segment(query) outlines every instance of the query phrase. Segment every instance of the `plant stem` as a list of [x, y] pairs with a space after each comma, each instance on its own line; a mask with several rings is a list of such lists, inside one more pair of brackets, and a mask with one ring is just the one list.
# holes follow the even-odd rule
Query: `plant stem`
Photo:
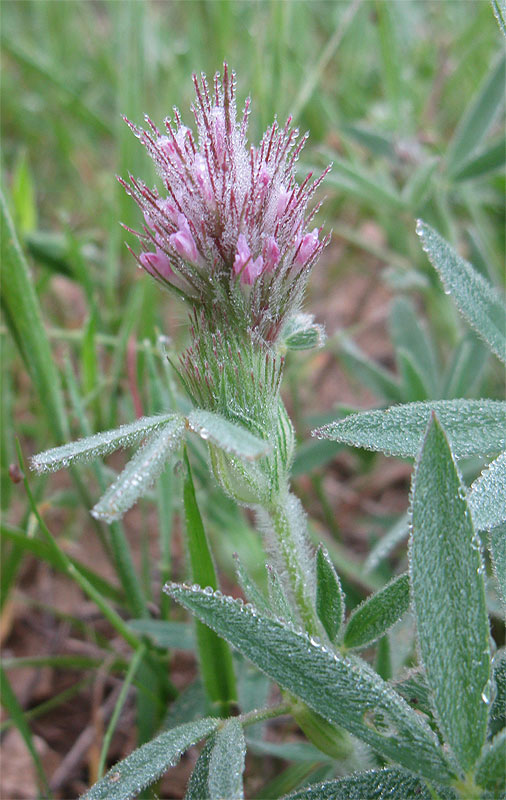
[[308, 560], [309, 554], [306, 535], [306, 521], [304, 512], [298, 498], [287, 492], [275, 500], [269, 511], [269, 515], [292, 595], [301, 618], [308, 633], [321, 635], [322, 629], [317, 616], [311, 594], [312, 575], [304, 565]]

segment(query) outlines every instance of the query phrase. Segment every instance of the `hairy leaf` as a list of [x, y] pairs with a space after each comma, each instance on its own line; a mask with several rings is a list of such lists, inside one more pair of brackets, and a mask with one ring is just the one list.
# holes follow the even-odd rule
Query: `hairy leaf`
[[39, 473], [59, 470], [66, 467], [75, 462], [86, 462], [113, 452], [121, 448], [126, 448], [139, 442], [149, 434], [170, 422], [183, 419], [176, 414], [166, 414], [149, 417], [143, 417], [115, 429], [98, 433], [40, 453], [31, 458], [31, 467]]
[[226, 452], [236, 455], [246, 460], [256, 460], [270, 451], [269, 443], [255, 436], [242, 426], [229, 421], [221, 415], [200, 409], [191, 412], [188, 417], [189, 428], [196, 433], [204, 440], [208, 440]]
[[489, 546], [492, 563], [503, 605], [506, 609], [506, 524], [504, 523], [492, 530], [489, 535]]
[[316, 606], [318, 615], [330, 640], [334, 641], [338, 635], [344, 618], [345, 606], [345, 597], [338, 576], [330, 559], [328, 552], [320, 544], [316, 556]]
[[96, 518], [109, 523], [122, 517], [149, 488], [154, 483], [161, 473], [169, 456], [180, 445], [185, 429], [184, 419], [179, 416], [172, 416], [169, 422], [152, 432], [147, 441], [136, 453], [112, 485], [94, 507], [91, 512]]
[[470, 455], [494, 455], [506, 448], [506, 402], [490, 400], [442, 400], [427, 402], [418, 402], [397, 406], [384, 410], [372, 410], [354, 414], [316, 429], [313, 434], [320, 438], [330, 439], [370, 450], [381, 451], [389, 455], [412, 457], [416, 456], [422, 444], [426, 427], [432, 411], [436, 413], [447, 434], [454, 455], [458, 458]]
[[413, 477], [412, 522], [410, 545], [410, 571], [420, 650], [441, 728], [464, 771], [468, 771], [477, 760], [486, 737], [491, 666], [488, 619], [485, 599], [484, 572], [479, 539], [475, 533], [465, 497], [465, 491], [443, 430], [434, 416], [429, 424], [423, 448]]
[[431, 800], [434, 796], [428, 789], [424, 781], [405, 771], [394, 768], [359, 773], [305, 788], [287, 796], [282, 800], [407, 800], [414, 797], [418, 800]]
[[362, 647], [373, 642], [389, 630], [403, 615], [408, 610], [410, 601], [409, 590], [409, 577], [406, 573], [395, 578], [381, 590], [369, 597], [354, 610], [348, 622], [344, 633], [343, 642], [348, 648]]
[[246, 746], [242, 726], [237, 718], [231, 718], [225, 724], [215, 735], [215, 743], [210, 756], [208, 784], [211, 800], [242, 800], [244, 796], [242, 779], [245, 763]]
[[488, 790], [494, 792], [494, 796], [499, 797], [500, 793], [504, 792], [506, 788], [506, 728], [495, 736], [483, 753], [477, 766], [475, 779], [478, 784]]
[[492, 462], [471, 485], [468, 497], [468, 501], [476, 530], [490, 530], [506, 522], [506, 451]]
[[209, 783], [208, 784], [209, 774], [209, 766], [211, 757], [216, 739], [216, 734], [213, 734], [208, 740], [201, 752], [190, 777], [184, 800], [210, 800]]
[[468, 262], [459, 256], [451, 246], [432, 228], [419, 219], [417, 226], [417, 233], [421, 237], [423, 248], [432, 264], [438, 272], [447, 293], [451, 294], [458, 308], [468, 322], [488, 344], [490, 348], [502, 361], [506, 361], [506, 308], [504, 300], [489, 282]]
[[188, 723], [163, 733], [151, 741], [137, 749], [129, 756], [117, 764], [83, 796], [83, 800], [128, 800], [137, 796], [140, 791], [154, 782], [169, 768], [177, 764], [182, 754], [191, 746], [216, 730], [220, 723], [220, 719], [207, 718]]
[[427, 777], [445, 782], [449, 780], [452, 772], [435, 737], [428, 727], [397, 693], [361, 660], [355, 657], [344, 657], [330, 651], [304, 634], [264, 616], [228, 597], [206, 594], [202, 589], [168, 583], [166, 589], [172, 597], [194, 613], [278, 683], [331, 722], [343, 727], [385, 756], [393, 759]]

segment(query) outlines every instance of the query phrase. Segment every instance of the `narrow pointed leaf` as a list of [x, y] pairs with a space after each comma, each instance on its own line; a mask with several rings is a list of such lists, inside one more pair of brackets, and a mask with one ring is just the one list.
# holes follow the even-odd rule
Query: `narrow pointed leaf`
[[403, 398], [402, 390], [394, 374], [369, 358], [352, 340], [345, 338], [339, 341], [339, 348], [336, 352], [345, 367], [352, 376], [359, 380], [377, 396], [385, 399], [389, 402], [400, 402]]
[[489, 546], [492, 563], [497, 582], [498, 587], [504, 608], [506, 609], [506, 524], [502, 524], [491, 531], [489, 535]]
[[150, 487], [160, 475], [170, 454], [180, 445], [185, 429], [184, 419], [179, 416], [172, 416], [171, 420], [162, 427], [154, 431], [149, 437], [145, 444], [140, 448], [101, 499], [93, 508], [92, 513], [95, 517], [109, 523], [122, 517]]
[[429, 424], [421, 455], [413, 478], [412, 521], [410, 547], [410, 563], [412, 594], [416, 615], [420, 651], [429, 684], [433, 691], [434, 703], [441, 729], [464, 771], [468, 771], [477, 760], [486, 737], [491, 666], [488, 617], [486, 607], [484, 578], [479, 539], [475, 533], [465, 497], [465, 492], [446, 437], [438, 419], [434, 417]]
[[283, 800], [387, 800], [405, 800], [416, 797], [416, 800], [433, 800], [434, 795], [429, 791], [424, 781], [405, 771], [394, 768], [389, 768], [355, 774], [308, 787], [286, 796]]
[[0, 258], [0, 281], [2, 306], [5, 312], [6, 322], [20, 352], [34, 385], [35, 390], [47, 415], [47, 421], [57, 440], [61, 441], [65, 439], [68, 427], [59, 373], [54, 360], [44, 326], [38, 300], [26, 260], [20, 246], [4, 195], [0, 190], [1, 251]]
[[158, 646], [167, 649], [173, 648], [181, 650], [193, 650], [195, 646], [195, 639], [192, 628], [189, 624], [174, 620], [146, 619], [143, 618], [139, 619], [133, 619], [128, 621], [128, 626], [137, 633], [146, 636], [150, 639]]
[[[227, 644], [205, 625], [197, 621], [196, 626], [197, 649], [202, 677], [209, 701], [225, 716], [230, 712], [230, 707], [237, 699], [237, 690], [231, 652]], [[218, 589], [218, 581], [206, 533], [197, 503], [189, 458], [185, 447], [184, 458], [186, 471], [183, 492], [186, 526], [186, 539], [188, 548], [192, 580], [212, 590]]]
[[455, 181], [464, 181], [481, 177], [495, 171], [503, 168], [506, 160], [506, 155], [503, 136], [498, 140], [472, 157], [461, 166], [455, 176]]
[[506, 402], [490, 400], [442, 400], [427, 402], [417, 402], [391, 407], [385, 410], [373, 410], [354, 414], [313, 431], [317, 437], [343, 442], [353, 446], [386, 453], [394, 456], [413, 457], [417, 455], [422, 445], [427, 425], [432, 411], [436, 413], [446, 432], [454, 455], [458, 458], [471, 455], [495, 455], [506, 448]]
[[437, 379], [437, 368], [435, 356], [432, 345], [424, 328], [417, 319], [417, 312], [412, 302], [405, 298], [399, 297], [394, 302], [391, 309], [389, 324], [390, 332], [396, 351], [405, 351], [408, 357], [407, 359], [413, 366], [414, 371], [418, 374], [429, 397], [433, 396], [436, 389]]
[[408, 537], [409, 530], [408, 525], [408, 517], [405, 513], [381, 538], [371, 549], [364, 563], [364, 569], [366, 573], [374, 570], [380, 563], [384, 559], [388, 556], [401, 541]]
[[318, 615], [330, 640], [333, 641], [337, 638], [343, 622], [345, 609], [345, 599], [339, 578], [330, 559], [328, 552], [320, 544], [316, 556], [316, 607]]
[[497, 797], [506, 790], [506, 729], [502, 729], [495, 737], [484, 751], [477, 766], [475, 779], [478, 784], [489, 791], [494, 792], [494, 796]]
[[268, 591], [271, 609], [276, 617], [287, 622], [294, 622], [294, 615], [284, 589], [282, 581], [277, 571], [272, 565], [267, 564]]
[[198, 409], [191, 412], [188, 418], [189, 427], [203, 439], [208, 440], [226, 452], [234, 454], [246, 460], [256, 460], [270, 451], [269, 443], [252, 434], [242, 426], [231, 422], [219, 414]]
[[462, 117], [449, 148], [448, 159], [448, 169], [451, 175], [455, 174], [463, 163], [468, 159], [481, 143], [500, 110], [504, 100], [504, 87], [506, 80], [506, 61], [503, 54], [492, 68]]
[[274, 680], [331, 722], [343, 727], [385, 756], [428, 778], [444, 782], [451, 780], [451, 770], [435, 737], [428, 727], [397, 693], [362, 661], [353, 657], [344, 657], [329, 651], [307, 636], [238, 603], [231, 598], [206, 594], [202, 589], [169, 583], [165, 589], [178, 602], [193, 612]]
[[474, 269], [471, 264], [459, 256], [453, 248], [432, 228], [419, 219], [417, 226], [417, 232], [421, 239], [423, 248], [432, 264], [438, 272], [447, 293], [451, 294], [456, 305], [467, 321], [487, 343], [491, 349], [502, 361], [506, 361], [506, 308], [504, 299], [484, 277]]
[[344, 645], [349, 648], [362, 647], [375, 641], [392, 627], [404, 614], [408, 610], [410, 601], [409, 592], [409, 578], [406, 573], [395, 578], [381, 590], [368, 598], [353, 611], [345, 630], [343, 640]]
[[491, 0], [492, 8], [498, 24], [505, 37], [506, 35], [506, 0]]
[[86, 462], [113, 452], [121, 448], [126, 448], [139, 442], [149, 434], [163, 427], [166, 423], [181, 419], [177, 414], [166, 414], [149, 417], [143, 417], [114, 429], [98, 433], [40, 453], [31, 458], [31, 467], [39, 473], [59, 470], [66, 467], [75, 462]]
[[506, 522], [506, 451], [492, 462], [471, 485], [468, 497], [468, 501], [476, 530], [490, 530]]
[[243, 784], [243, 775], [245, 763], [246, 744], [241, 723], [235, 718], [231, 718], [225, 724], [215, 735], [215, 741], [209, 762], [209, 775], [208, 780], [210, 800], [240, 800], [244, 799]]
[[216, 734], [213, 734], [208, 740], [201, 752], [190, 777], [187, 787], [184, 800], [210, 800], [209, 783], [209, 766], [211, 757], [216, 739]]
[[143, 788], [153, 783], [169, 768], [176, 765], [181, 756], [188, 748], [216, 730], [221, 721], [213, 718], [205, 718], [195, 722], [191, 722], [165, 732], [136, 750], [129, 756], [117, 764], [83, 796], [83, 800], [128, 800], [137, 796]]

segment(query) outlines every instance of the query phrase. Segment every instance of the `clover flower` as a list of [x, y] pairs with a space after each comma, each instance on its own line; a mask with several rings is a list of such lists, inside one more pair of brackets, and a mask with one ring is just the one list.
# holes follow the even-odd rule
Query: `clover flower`
[[223, 81], [217, 72], [211, 89], [204, 76], [193, 76], [197, 100], [192, 108], [195, 117], [197, 134], [183, 124], [178, 110], [174, 108], [174, 120], [166, 119], [163, 134], [147, 116], [149, 130], [140, 129], [126, 120], [152, 157], [163, 181], [166, 197], [130, 175], [130, 185], [119, 179], [141, 208], [145, 223], [138, 235], [143, 251], [136, 257], [141, 267], [194, 306], [202, 306], [230, 322], [257, 333], [264, 342], [275, 342], [285, 320], [299, 305], [310, 270], [328, 241], [319, 228], [307, 230], [319, 207], [307, 214], [308, 202], [328, 170], [313, 182], [311, 172], [299, 186], [295, 178], [295, 165], [308, 135], [299, 138], [297, 129], [291, 129], [291, 117], [281, 129], [275, 120], [265, 133], [259, 146], [248, 146], [246, 138], [250, 101], [246, 100], [242, 116], [237, 118], [234, 75], [224, 64]]

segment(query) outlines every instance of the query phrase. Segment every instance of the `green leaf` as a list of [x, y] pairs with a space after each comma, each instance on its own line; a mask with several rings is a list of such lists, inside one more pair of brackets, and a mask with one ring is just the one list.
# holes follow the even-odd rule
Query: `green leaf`
[[506, 81], [506, 56], [502, 55], [493, 66], [466, 110], [458, 125], [448, 151], [448, 170], [451, 176], [455, 176], [461, 166], [479, 146], [500, 111], [504, 96], [504, 88]]
[[323, 346], [326, 338], [323, 326], [315, 323], [313, 315], [299, 313], [290, 318], [283, 329], [282, 336], [283, 345], [287, 348], [293, 350], [305, 350], [319, 348]]
[[434, 704], [443, 732], [464, 771], [468, 771], [477, 760], [486, 737], [491, 666], [488, 620], [485, 597], [484, 572], [479, 539], [475, 533], [465, 498], [466, 494], [444, 432], [437, 418], [433, 416], [428, 427], [423, 447], [413, 478], [410, 549], [410, 564], [412, 595], [416, 616], [420, 651], [429, 684], [433, 690]]
[[244, 771], [246, 747], [242, 726], [237, 718], [231, 718], [216, 732], [214, 746], [209, 759], [209, 775], [208, 780], [210, 800], [240, 800], [244, 797], [242, 776]]
[[245, 460], [255, 460], [269, 452], [271, 448], [269, 443], [255, 436], [243, 427], [229, 421], [219, 414], [198, 409], [191, 412], [188, 417], [189, 428], [196, 433], [203, 439], [209, 441], [226, 452], [236, 455]]
[[23, 236], [32, 231], [37, 227], [37, 212], [35, 192], [33, 178], [25, 151], [20, 151], [14, 169], [12, 181], [12, 200], [14, 208], [14, 214], [17, 226], [20, 232]]
[[183, 753], [191, 746], [217, 729], [220, 719], [206, 718], [188, 723], [163, 733], [136, 750], [129, 756], [117, 764], [83, 796], [83, 800], [128, 800], [137, 796], [143, 788], [153, 783], [169, 768], [176, 765]]
[[246, 597], [257, 609], [269, 615], [270, 611], [266, 599], [257, 585], [250, 576], [241, 562], [237, 553], [235, 553], [234, 556], [236, 573], [238, 582]]
[[[1, 525], [0, 532], [2, 539], [10, 541], [24, 551], [32, 554], [41, 561], [45, 562], [58, 571], [66, 572], [66, 565], [52, 547], [39, 538], [31, 538], [24, 531]], [[97, 573], [87, 567], [81, 561], [68, 556], [68, 561], [89, 581], [100, 594], [120, 604], [125, 601], [122, 592]]]
[[433, 717], [433, 711], [432, 692], [426, 681], [425, 677], [421, 669], [412, 669], [400, 679], [394, 683], [395, 688], [406, 700], [410, 705], [425, 714], [432, 719]]
[[213, 734], [208, 740], [201, 752], [190, 777], [184, 800], [210, 800], [209, 787], [209, 769], [210, 759], [216, 739], [216, 734]]
[[417, 312], [413, 303], [406, 298], [400, 297], [393, 302], [390, 314], [389, 324], [390, 334], [397, 353], [403, 352], [407, 353], [415, 371], [421, 377], [427, 397], [433, 397], [437, 386], [437, 364], [432, 344], [424, 328], [418, 320]]
[[506, 307], [503, 299], [490, 283], [465, 260], [432, 228], [419, 219], [417, 223], [417, 232], [421, 239], [423, 248], [432, 264], [438, 272], [446, 292], [452, 296], [459, 310], [470, 324], [487, 343], [491, 349], [502, 361], [506, 361]]
[[116, 480], [90, 512], [95, 518], [110, 523], [121, 518], [150, 487], [154, 483], [161, 473], [169, 456], [181, 443], [185, 430], [184, 419], [178, 415], [171, 415], [170, 421], [152, 432], [144, 445], [139, 449], [120, 474]]
[[337, 638], [343, 622], [345, 609], [345, 599], [339, 578], [330, 559], [328, 552], [320, 544], [316, 554], [316, 607], [318, 615], [330, 640], [333, 641]]
[[40, 399], [50, 427], [57, 440], [61, 441], [66, 438], [68, 429], [59, 374], [49, 343], [43, 323], [37, 296], [27, 263], [21, 250], [3, 193], [0, 190], [1, 241], [0, 264], [0, 276], [1, 298], [7, 324], [19, 350], [34, 384], [35, 391]]
[[10, 715], [20, 734], [32, 758], [40, 785], [43, 787], [47, 797], [52, 797], [49, 786], [39, 755], [35, 747], [30, 728], [25, 718], [24, 713], [12, 688], [6, 673], [0, 664], [0, 697], [2, 705]]
[[503, 34], [506, 36], [506, 0], [491, 0], [492, 8], [498, 24]]
[[468, 501], [476, 530], [490, 530], [506, 522], [506, 451], [488, 465], [488, 466], [472, 484], [469, 491]]
[[387, 800], [409, 800], [416, 797], [416, 800], [433, 800], [434, 796], [428, 789], [424, 782], [408, 772], [394, 768], [389, 768], [360, 773], [308, 787], [286, 796], [283, 800]]
[[268, 591], [271, 610], [277, 618], [286, 622], [294, 622], [294, 614], [291, 607], [283, 586], [280, 576], [274, 567], [270, 563], [267, 567]]
[[143, 417], [115, 429], [98, 433], [58, 447], [47, 450], [32, 457], [30, 466], [39, 473], [54, 471], [64, 468], [75, 462], [87, 462], [113, 452], [118, 449], [128, 447], [139, 442], [149, 434], [163, 427], [166, 423], [180, 421], [184, 419], [179, 415], [171, 413], [149, 417]]
[[354, 610], [347, 624], [343, 638], [343, 644], [349, 648], [362, 647], [375, 641], [389, 630], [404, 614], [408, 610], [410, 601], [409, 592], [409, 578], [406, 573], [395, 578], [381, 590], [369, 597]]
[[350, 339], [344, 338], [339, 340], [338, 356], [351, 376], [359, 380], [377, 396], [391, 402], [400, 402], [403, 398], [402, 388], [392, 373], [369, 359], [365, 353]]
[[397, 693], [361, 660], [355, 657], [345, 657], [326, 649], [317, 641], [255, 611], [228, 597], [206, 594], [201, 588], [167, 583], [166, 590], [177, 601], [194, 613], [279, 684], [331, 722], [343, 727], [386, 757], [393, 759], [428, 778], [446, 782], [451, 779], [452, 772], [435, 737], [428, 727]]
[[[202, 678], [209, 700], [225, 715], [229, 714], [231, 704], [237, 700], [237, 691], [232, 656], [228, 645], [207, 627], [197, 621], [196, 628], [197, 648]], [[185, 447], [184, 458], [186, 472], [183, 491], [186, 527], [186, 538], [189, 555], [191, 578], [211, 591], [218, 589], [218, 582], [211, 553], [196, 498], [189, 458]]]
[[494, 571], [497, 581], [499, 591], [505, 610], [506, 608], [506, 524], [502, 524], [490, 532], [489, 537], [489, 545], [491, 558]]
[[499, 797], [500, 793], [504, 792], [506, 788], [506, 728], [496, 735], [484, 751], [477, 766], [476, 770], [475, 781], [481, 786], [489, 791], [494, 792], [494, 797]]
[[432, 410], [436, 413], [445, 429], [454, 455], [458, 458], [471, 455], [495, 455], [506, 448], [506, 402], [486, 400], [449, 400], [418, 402], [391, 407], [385, 410], [372, 410], [351, 415], [341, 420], [333, 422], [313, 431], [313, 435], [394, 456], [413, 457], [419, 452]]
[[495, 688], [495, 698], [492, 704], [489, 723], [490, 735], [493, 736], [502, 729], [506, 727], [506, 648], [501, 648], [495, 655], [493, 659], [493, 676]]
[[129, 620], [128, 625], [137, 633], [146, 636], [154, 642], [157, 646], [168, 649], [172, 648], [180, 650], [193, 650], [195, 647], [195, 640], [192, 628], [186, 623], [171, 620], [147, 619], [142, 618]]
[[407, 514], [403, 514], [397, 521], [379, 540], [371, 549], [364, 563], [364, 569], [366, 573], [374, 570], [381, 562], [385, 558], [389, 555], [396, 546], [408, 536], [409, 531]]
[[453, 178], [457, 181], [464, 181], [479, 178], [492, 172], [502, 169], [506, 161], [506, 153], [503, 136], [498, 141], [478, 153], [463, 164]]
[[473, 331], [469, 331], [459, 344], [446, 370], [442, 392], [442, 396], [449, 399], [456, 398], [472, 397], [478, 390], [483, 373], [487, 366], [490, 354], [487, 346]]

